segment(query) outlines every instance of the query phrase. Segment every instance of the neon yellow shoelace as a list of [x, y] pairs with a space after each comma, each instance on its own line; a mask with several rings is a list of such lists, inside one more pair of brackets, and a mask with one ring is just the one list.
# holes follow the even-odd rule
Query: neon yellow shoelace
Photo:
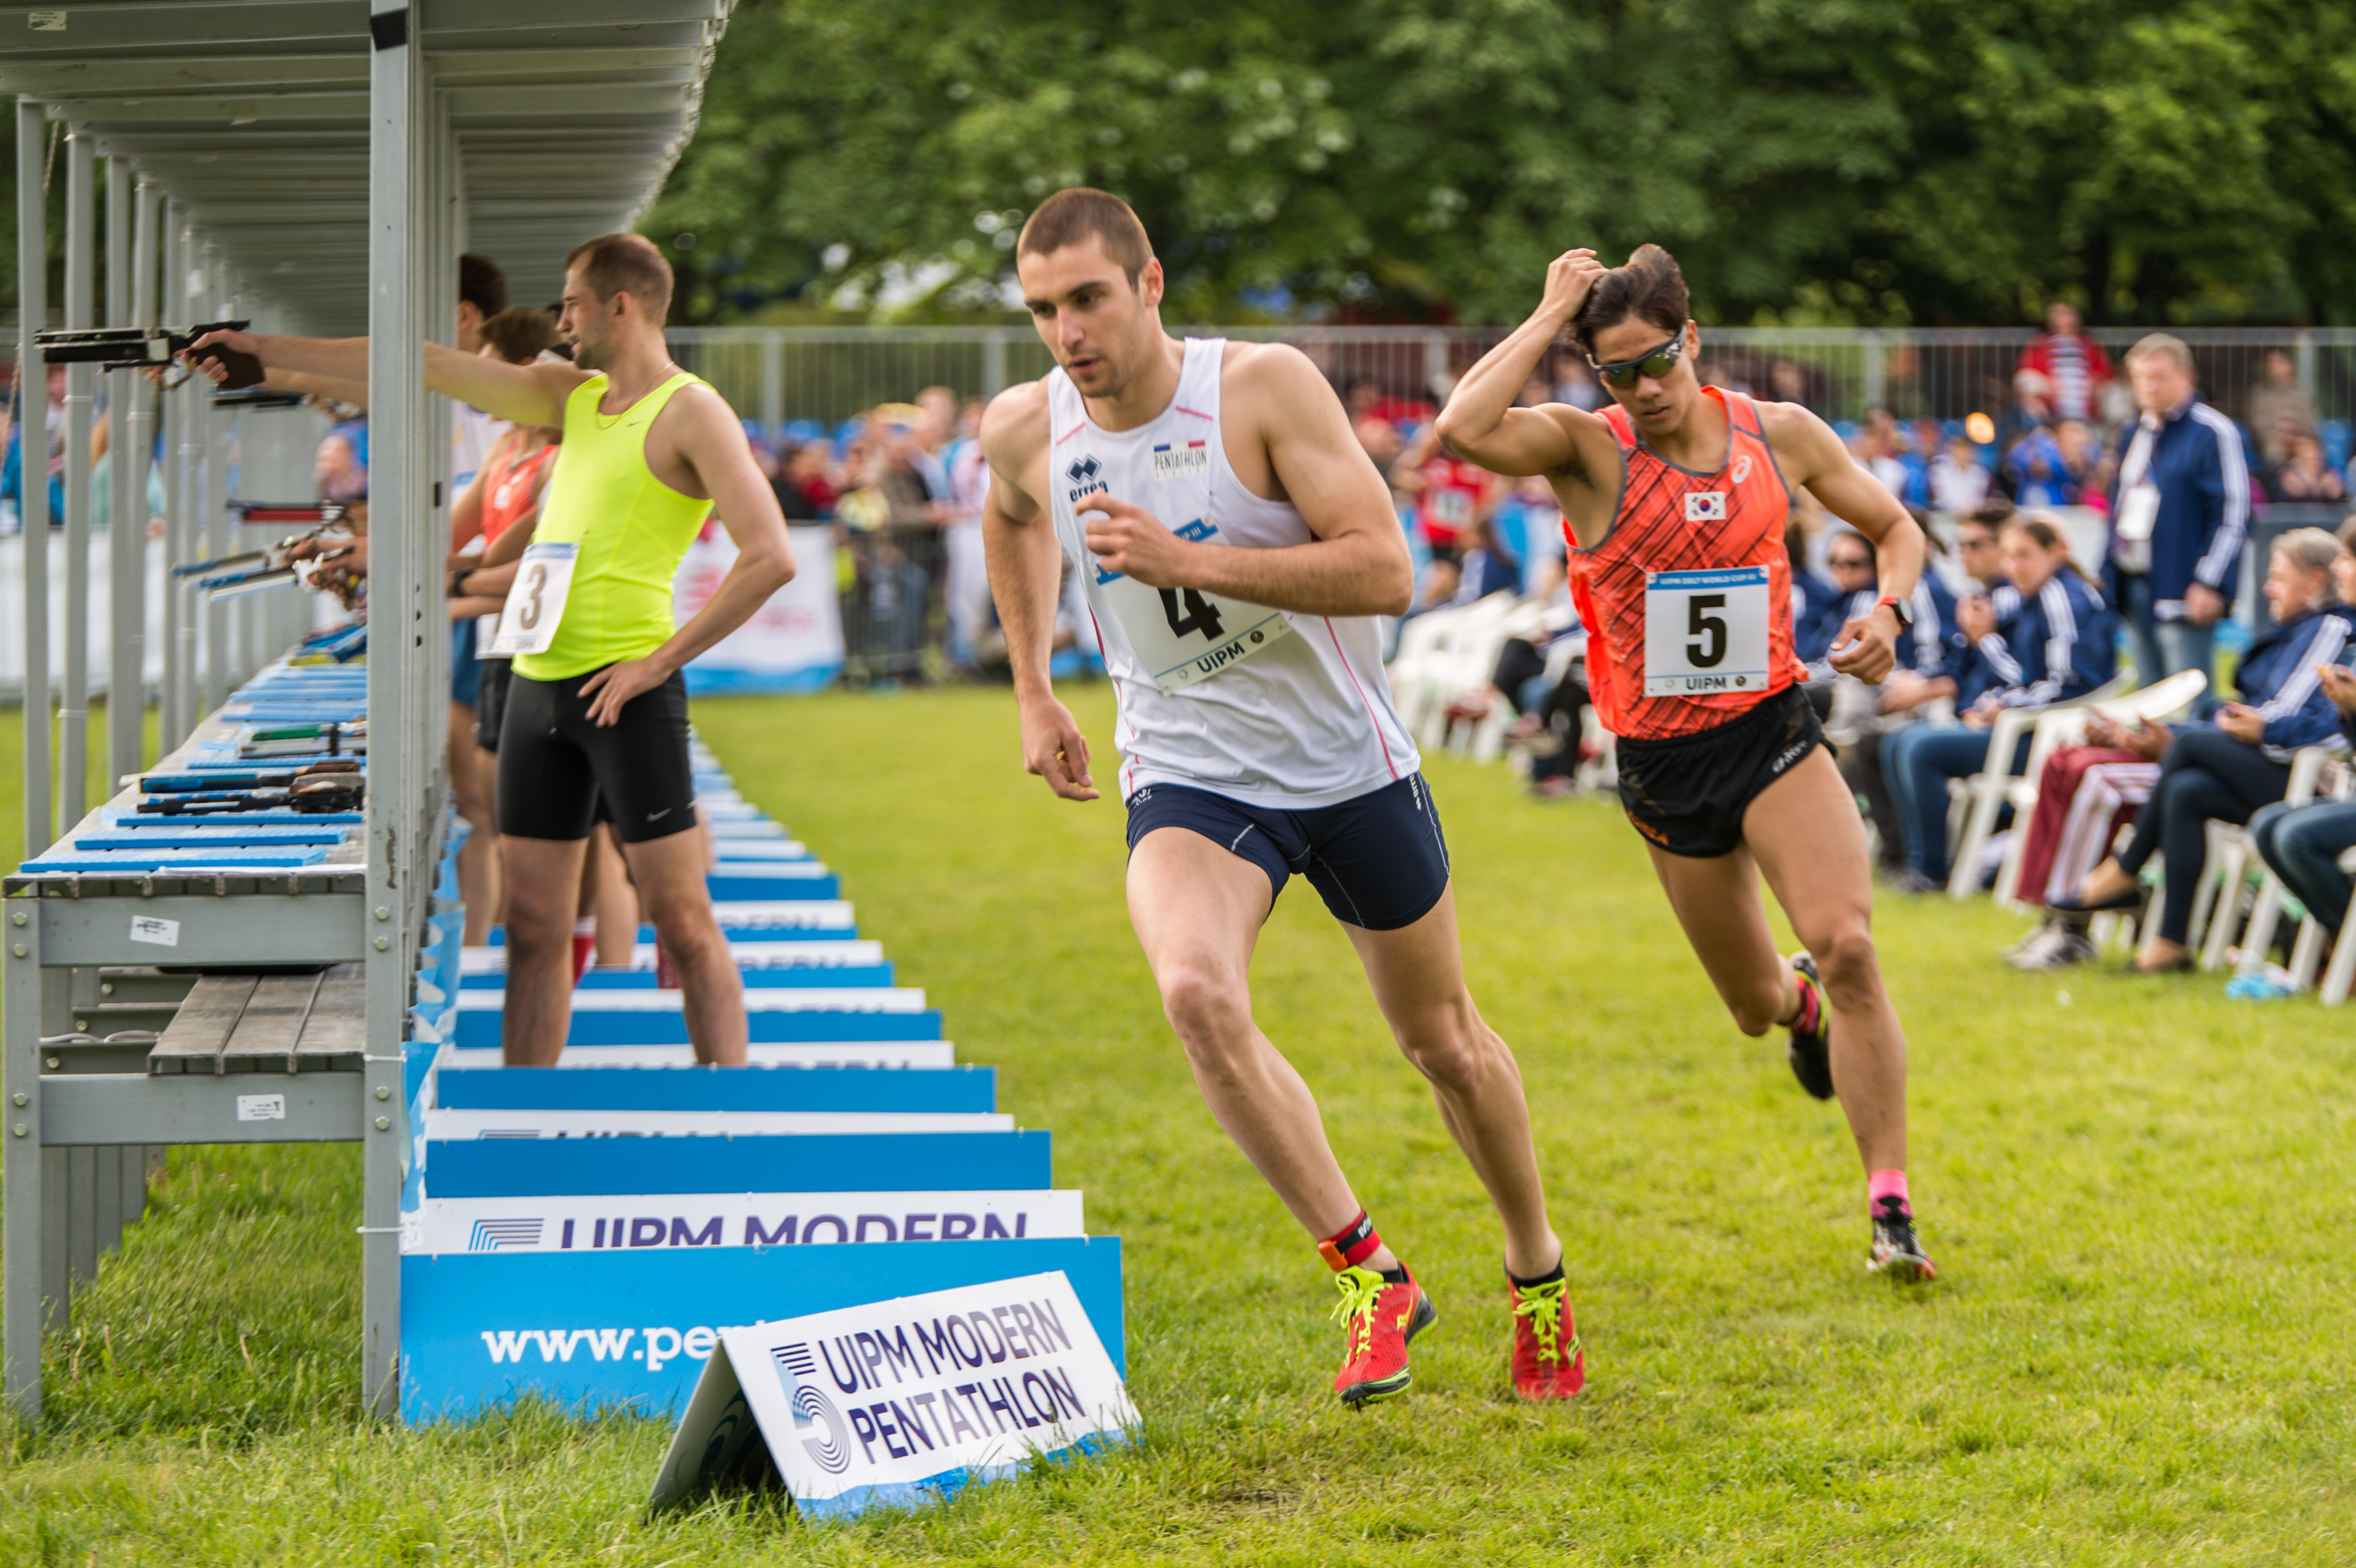
[[1518, 1289], [1519, 1297], [1513, 1310], [1515, 1316], [1528, 1319], [1542, 1361], [1563, 1362], [1577, 1355], [1580, 1343], [1575, 1335], [1567, 1348], [1562, 1344], [1561, 1328], [1568, 1279], [1560, 1279]]
[[1339, 1271], [1334, 1279], [1342, 1298], [1331, 1316], [1348, 1324], [1350, 1356], [1354, 1359], [1369, 1348], [1374, 1312], [1380, 1294], [1387, 1283], [1379, 1273], [1360, 1267], [1353, 1267]]

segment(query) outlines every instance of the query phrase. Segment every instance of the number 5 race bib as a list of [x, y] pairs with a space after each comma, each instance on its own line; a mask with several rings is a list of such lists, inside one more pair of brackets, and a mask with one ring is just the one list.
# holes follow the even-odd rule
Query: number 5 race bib
[[[1156, 588], [1096, 566], [1096, 582], [1131, 646], [1160, 690], [1170, 693], [1223, 671], [1265, 650], [1293, 629], [1280, 610], [1193, 588]], [[1198, 542], [1215, 539], [1217, 529], [1200, 519], [1173, 531], [1181, 538]]]
[[1766, 690], [1769, 678], [1770, 575], [1764, 566], [1651, 573], [1646, 575], [1645, 696], [1695, 696], [1722, 693]]
[[526, 547], [515, 579], [498, 618], [500, 631], [484, 655], [491, 658], [544, 653], [550, 648], [559, 628], [577, 560], [577, 543], [535, 542]]

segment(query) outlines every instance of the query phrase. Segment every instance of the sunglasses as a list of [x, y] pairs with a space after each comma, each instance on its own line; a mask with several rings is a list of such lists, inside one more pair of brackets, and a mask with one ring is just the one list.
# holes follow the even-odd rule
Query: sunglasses
[[1863, 570], [1871, 569], [1875, 563], [1870, 557], [1842, 556], [1828, 559], [1828, 565], [1834, 570]]
[[1640, 376], [1658, 379], [1665, 376], [1681, 357], [1685, 344], [1685, 334], [1681, 329], [1676, 336], [1639, 358], [1608, 364], [1600, 362], [1589, 355], [1589, 362], [1597, 375], [1609, 385], [1624, 389], [1633, 386]]

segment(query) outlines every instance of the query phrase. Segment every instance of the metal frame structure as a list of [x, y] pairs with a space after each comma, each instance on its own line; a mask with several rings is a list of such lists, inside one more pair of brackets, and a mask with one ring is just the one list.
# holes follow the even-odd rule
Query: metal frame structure
[[[37, 399], [46, 376], [33, 333], [48, 320], [45, 178], [50, 125], [66, 131], [65, 324], [95, 319], [96, 159], [107, 158], [107, 320], [151, 326], [251, 316], [261, 329], [366, 336], [381, 348], [370, 364], [369, 785], [363, 844], [322, 866], [267, 874], [44, 872], [35, 864], [6, 878], [0, 916], [5, 1171], [5, 1390], [20, 1412], [39, 1415], [41, 1340], [137, 1208], [151, 1148], [177, 1142], [355, 1141], [364, 1145], [362, 1376], [370, 1410], [398, 1412], [399, 1195], [410, 1140], [402, 1072], [444, 822], [448, 638], [441, 602], [450, 449], [447, 403], [424, 392], [416, 345], [448, 335], [455, 319], [455, 256], [470, 247], [498, 258], [521, 301], [555, 298], [571, 245], [636, 222], [694, 128], [704, 78], [734, 0], [115, 0], [66, 10], [0, 4], [0, 91], [17, 94], [22, 383]], [[292, 638], [284, 612], [198, 606], [167, 592], [160, 625], [145, 626], [139, 560], [151, 431], [161, 418], [167, 564], [230, 545], [231, 420], [201, 381], [157, 399], [124, 372], [109, 379], [113, 410], [109, 765], [115, 778], [140, 767], [138, 660], [145, 638], [164, 639], [164, 745], [220, 736], [225, 726], [199, 717]], [[194, 974], [158, 972], [156, 950], [127, 935], [142, 916], [178, 921], [175, 971], [355, 962], [363, 966], [366, 1046], [349, 1068], [284, 1077], [284, 1119], [239, 1121], [235, 1093], [258, 1080], [145, 1071], [145, 1043], [105, 1036], [170, 1019]], [[82, 817], [89, 639], [87, 592], [69, 591], [61, 682], [48, 660], [51, 538], [43, 487], [25, 495], [26, 842], [36, 856]], [[70, 371], [64, 578], [71, 591], [88, 585], [90, 368]], [[236, 451], [246, 478], [294, 456], [265, 416], [237, 419]], [[52, 715], [62, 718], [62, 779], [52, 791]]]

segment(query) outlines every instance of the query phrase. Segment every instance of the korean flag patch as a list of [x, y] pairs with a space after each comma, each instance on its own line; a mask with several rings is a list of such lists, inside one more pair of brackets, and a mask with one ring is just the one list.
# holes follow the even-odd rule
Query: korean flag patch
[[1725, 491], [1687, 493], [1685, 498], [1685, 519], [1689, 522], [1717, 521], [1725, 520], [1727, 515], [1727, 496]]

